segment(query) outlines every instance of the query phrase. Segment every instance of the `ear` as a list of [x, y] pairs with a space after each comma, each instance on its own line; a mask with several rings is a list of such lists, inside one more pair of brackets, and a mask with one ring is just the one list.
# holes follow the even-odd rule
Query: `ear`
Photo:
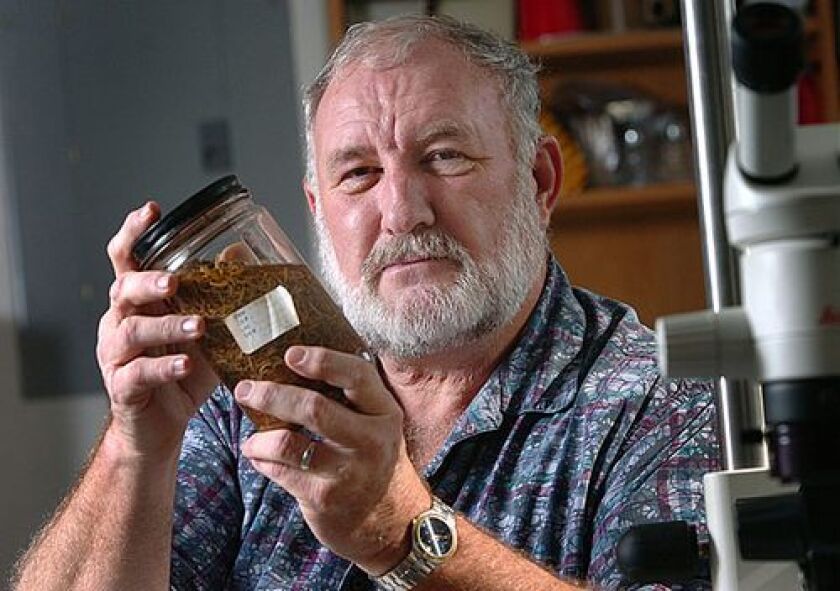
[[302, 182], [303, 189], [307, 199], [308, 204], [310, 211], [313, 216], [316, 214], [317, 208], [316, 197], [314, 192], [307, 179], [304, 178]]
[[559, 143], [553, 136], [545, 135], [538, 142], [532, 173], [536, 183], [536, 199], [545, 223], [547, 224], [561, 189], [563, 172], [562, 159]]

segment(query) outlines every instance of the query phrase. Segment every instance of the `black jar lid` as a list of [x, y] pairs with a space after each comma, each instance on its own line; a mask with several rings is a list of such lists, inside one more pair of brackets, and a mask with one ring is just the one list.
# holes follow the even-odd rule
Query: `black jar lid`
[[164, 244], [174, 235], [194, 219], [231, 196], [244, 190], [236, 175], [229, 175], [219, 179], [197, 192], [151, 226], [138, 238], [132, 248], [132, 254], [137, 262], [142, 264], [150, 253]]

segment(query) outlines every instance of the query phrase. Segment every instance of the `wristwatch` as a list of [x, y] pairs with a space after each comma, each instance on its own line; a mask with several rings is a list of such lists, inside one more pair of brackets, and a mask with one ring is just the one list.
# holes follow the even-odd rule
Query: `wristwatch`
[[391, 570], [380, 577], [371, 577], [381, 591], [407, 591], [415, 587], [439, 566], [455, 553], [458, 544], [455, 511], [433, 495], [431, 508], [417, 516], [411, 523], [411, 549], [407, 557]]

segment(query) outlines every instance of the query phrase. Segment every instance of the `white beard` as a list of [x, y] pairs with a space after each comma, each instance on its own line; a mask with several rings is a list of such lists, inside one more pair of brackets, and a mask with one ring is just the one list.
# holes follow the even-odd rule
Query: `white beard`
[[[362, 264], [362, 280], [358, 286], [351, 286], [340, 271], [336, 254], [320, 209], [316, 210], [315, 221], [321, 272], [328, 288], [341, 306], [348, 320], [373, 351], [397, 358], [417, 358], [441, 352], [471, 342], [510, 322], [522, 306], [533, 283], [545, 268], [547, 241], [534, 198], [526, 193], [526, 177], [517, 180], [517, 189], [503, 220], [496, 254], [477, 264], [461, 245], [437, 228], [427, 228], [414, 233], [377, 242]], [[384, 265], [405, 259], [411, 256], [447, 258], [459, 268], [456, 280], [449, 285], [419, 285], [406, 290], [390, 305], [377, 292], [380, 273]]]

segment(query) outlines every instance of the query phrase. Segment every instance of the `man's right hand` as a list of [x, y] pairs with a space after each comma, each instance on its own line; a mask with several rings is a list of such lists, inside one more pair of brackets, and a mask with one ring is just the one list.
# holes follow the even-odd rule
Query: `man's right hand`
[[109, 397], [112, 417], [106, 438], [108, 444], [117, 445], [121, 454], [153, 461], [167, 459], [178, 453], [188, 421], [206, 399], [218, 381], [196, 348], [196, 341], [203, 335], [204, 323], [200, 317], [169, 314], [164, 302], [177, 290], [177, 276], [163, 271], [140, 271], [130, 251], [136, 240], [160, 215], [159, 207], [151, 202], [129, 214], [118, 232], [109, 242], [107, 250], [116, 278], [110, 290], [110, 306], [99, 323], [97, 358]]
[[[130, 214], [107, 247], [116, 278], [110, 291], [110, 305], [99, 324], [97, 357], [110, 401], [111, 420], [98, 447], [78, 484], [21, 560], [14, 588], [23, 591], [55, 591], [73, 589], [169, 589], [173, 504], [177, 486], [177, 462], [187, 423], [218, 382], [195, 347], [204, 330], [202, 319], [169, 314], [164, 301], [177, 291], [177, 276], [159, 271], [141, 272], [130, 251], [136, 240], [160, 215], [159, 207], [153, 202]], [[185, 330], [194, 321], [196, 330]]]

